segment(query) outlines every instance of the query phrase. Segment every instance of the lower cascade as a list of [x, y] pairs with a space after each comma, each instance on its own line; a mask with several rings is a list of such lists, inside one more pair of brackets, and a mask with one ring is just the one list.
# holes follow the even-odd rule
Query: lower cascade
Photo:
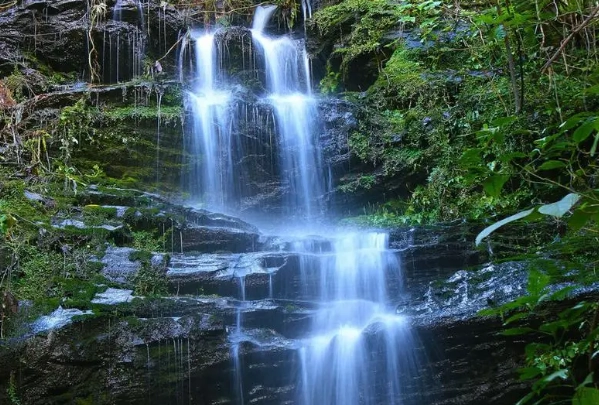
[[[244, 395], [252, 388], [268, 385], [269, 381], [256, 381], [251, 369], [245, 368], [242, 356], [244, 346], [259, 350], [275, 345], [294, 352], [291, 369], [278, 371], [295, 387], [294, 403], [306, 405], [365, 404], [405, 404], [401, 381], [417, 366], [408, 320], [395, 312], [388, 293], [398, 294], [401, 290], [400, 264], [394, 251], [388, 250], [388, 235], [382, 232], [340, 234], [327, 238], [308, 236], [286, 243], [287, 254], [298, 255], [298, 279], [300, 287], [293, 302], [306, 309], [305, 314], [309, 319], [308, 326], [295, 341], [267, 335], [262, 331], [244, 327], [244, 315], [260, 304], [260, 300], [252, 302], [246, 300], [246, 279], [252, 272], [251, 268], [236, 273], [240, 290], [235, 326], [230, 329], [231, 357], [234, 374], [233, 390], [238, 404], [248, 403]], [[271, 274], [267, 300], [283, 301], [289, 296], [283, 289], [273, 288]], [[251, 378], [251, 384], [245, 384]]]
[[330, 250], [299, 244], [298, 249], [307, 255], [301, 263], [303, 285], [307, 292], [312, 289], [318, 308], [311, 325], [310, 333], [303, 341], [299, 350], [301, 375], [297, 403], [308, 405], [327, 404], [400, 404], [400, 371], [411, 364], [410, 332], [405, 319], [388, 310], [387, 283], [393, 281], [400, 283], [399, 264], [394, 254], [387, 250], [387, 235], [382, 233], [357, 233], [337, 237], [332, 241]]

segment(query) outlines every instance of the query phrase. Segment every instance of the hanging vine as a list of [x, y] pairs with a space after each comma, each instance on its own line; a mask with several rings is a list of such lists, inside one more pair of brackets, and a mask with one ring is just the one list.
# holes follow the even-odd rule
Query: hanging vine
[[99, 73], [100, 67], [98, 61], [98, 54], [93, 37], [93, 32], [99, 23], [105, 16], [107, 12], [107, 4], [100, 0], [89, 0], [88, 5], [88, 13], [89, 25], [87, 34], [89, 43], [88, 64], [90, 71], [90, 82], [92, 83], [101, 81]]

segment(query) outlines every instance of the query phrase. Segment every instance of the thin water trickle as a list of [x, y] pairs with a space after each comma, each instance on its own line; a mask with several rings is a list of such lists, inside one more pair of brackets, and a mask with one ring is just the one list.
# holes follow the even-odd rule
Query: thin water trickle
[[143, 10], [141, 3], [137, 2], [138, 15], [137, 20], [137, 24], [133, 25], [123, 19], [123, 0], [117, 0], [113, 9], [112, 16], [112, 24], [115, 30], [111, 30], [104, 42], [104, 47], [108, 42], [108, 57], [103, 54], [103, 64], [102, 64], [104, 80], [111, 83], [116, 83], [127, 80], [142, 75], [144, 66], [143, 61], [145, 53], [147, 33], [145, 29]]
[[161, 106], [163, 94], [163, 90], [156, 87], [157, 103], [157, 124], [156, 147], [156, 186], [160, 185], [160, 145], [161, 123]]

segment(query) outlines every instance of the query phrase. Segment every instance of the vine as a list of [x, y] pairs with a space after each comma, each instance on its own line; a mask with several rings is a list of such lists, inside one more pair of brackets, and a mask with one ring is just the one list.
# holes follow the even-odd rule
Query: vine
[[107, 12], [107, 4], [101, 0], [88, 0], [88, 19], [89, 25], [87, 33], [89, 45], [88, 60], [88, 66], [90, 70], [90, 82], [94, 83], [100, 81], [100, 76], [99, 72], [100, 68], [98, 61], [98, 54], [93, 36], [93, 31], [105, 16]]

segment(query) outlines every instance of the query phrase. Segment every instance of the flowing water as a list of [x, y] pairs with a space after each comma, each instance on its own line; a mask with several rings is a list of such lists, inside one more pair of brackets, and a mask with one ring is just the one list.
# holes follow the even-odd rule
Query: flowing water
[[102, 67], [103, 81], [106, 83], [115, 83], [125, 81], [142, 75], [144, 68], [143, 60], [145, 56], [145, 52], [147, 36], [143, 7], [141, 1], [137, 1], [135, 5], [136, 9], [136, 17], [128, 16], [131, 21], [126, 21], [123, 11], [128, 9], [125, 6], [125, 0], [117, 0], [114, 6], [112, 15], [111, 28], [108, 32], [108, 37], [104, 39], [102, 58]]
[[[317, 103], [312, 94], [308, 57], [303, 42], [286, 36], [271, 37], [264, 31], [276, 6], [257, 7], [251, 35], [253, 45], [249, 45], [253, 67], [263, 79], [263, 90], [255, 100], [248, 100], [238, 84], [234, 84], [227, 76], [225, 49], [221, 49], [221, 31], [192, 32], [192, 37], [195, 42], [195, 58], [192, 90], [188, 98], [194, 119], [190, 153], [198, 159], [193, 162], [194, 172], [191, 181], [191, 191], [205, 207], [226, 211], [235, 211], [243, 198], [251, 197], [252, 191], [240, 183], [259, 183], [259, 180], [242, 180], [243, 176], [252, 177], [262, 170], [243, 165], [248, 156], [260, 157], [263, 170], [276, 172], [282, 190], [280, 198], [284, 213], [307, 219], [313, 219], [323, 211], [321, 200], [325, 190], [322, 179], [324, 173], [319, 152], [315, 144]], [[241, 127], [265, 128], [255, 136], [263, 139], [259, 143], [251, 138], [233, 137], [233, 131]], [[266, 133], [277, 135], [275, 140], [265, 137]], [[275, 151], [277, 157], [269, 157]]]
[[[241, 84], [230, 77], [221, 31], [193, 31], [189, 37], [194, 49], [192, 84], [186, 101], [194, 119], [189, 153], [193, 156], [192, 192], [203, 206], [224, 211], [235, 212], [251, 189], [244, 177], [253, 167], [244, 167], [245, 158], [267, 155], [252, 142], [239, 140], [236, 128], [253, 126], [261, 137], [275, 139], [264, 143], [275, 151], [276, 172], [284, 191], [281, 195], [282, 218], [293, 217], [312, 229], [323, 229], [317, 224], [325, 209], [322, 198], [332, 187], [329, 168], [324, 166], [318, 146], [318, 100], [312, 92], [309, 60], [303, 40], [286, 35], [272, 36], [267, 31], [276, 6], [258, 6], [251, 31], [251, 57], [243, 61], [244, 67], [256, 70], [255, 78], [262, 82], [252, 102]], [[314, 309], [308, 329], [291, 344], [285, 339], [285, 348], [292, 346], [295, 356], [293, 370], [286, 370], [296, 390], [293, 402], [300, 405], [401, 405], [404, 394], [400, 380], [414, 368], [415, 363], [408, 319], [396, 314], [393, 303], [402, 286], [398, 254], [388, 249], [388, 235], [380, 232], [327, 231], [327, 237], [296, 237], [281, 249], [297, 255], [302, 300]], [[244, 383], [245, 368], [243, 359], [245, 343], [257, 346], [271, 345], [244, 326], [244, 314], [253, 303], [246, 300], [246, 280], [248, 269], [232, 274], [238, 280], [240, 300], [235, 302], [236, 320], [229, 328], [234, 399], [239, 404], [247, 403], [249, 384]], [[281, 295], [271, 273], [267, 268], [268, 290], [261, 300], [275, 300]], [[182, 73], [187, 39], [183, 39], [179, 62]], [[311, 2], [303, 0], [304, 17], [311, 15]]]

